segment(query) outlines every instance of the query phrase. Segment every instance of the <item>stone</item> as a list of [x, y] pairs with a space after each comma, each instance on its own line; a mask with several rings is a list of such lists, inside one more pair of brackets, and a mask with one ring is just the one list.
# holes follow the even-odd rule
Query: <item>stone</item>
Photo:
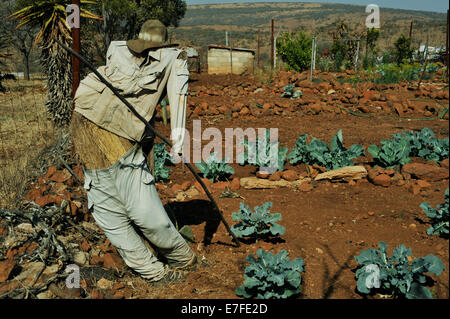
[[379, 186], [387, 187], [391, 185], [391, 179], [389, 175], [385, 174], [383, 174], [376, 176], [373, 180], [372, 178], [372, 183]]
[[182, 186], [178, 184], [174, 184], [171, 188], [171, 191], [176, 194], [177, 193], [183, 191], [183, 187]]
[[246, 177], [240, 179], [240, 186], [246, 189], [273, 189], [287, 187], [299, 187], [302, 183], [312, 180], [309, 178], [299, 179], [292, 182], [283, 179], [278, 181], [271, 181], [268, 179], [262, 179], [255, 177]]
[[74, 261], [77, 265], [82, 266], [86, 265], [88, 260], [88, 253], [81, 251], [79, 251], [75, 253], [73, 259], [74, 257]]
[[429, 182], [422, 180], [418, 180], [416, 181], [417, 185], [419, 185], [420, 188], [426, 188], [431, 187], [431, 184]]
[[239, 113], [239, 115], [243, 116], [248, 115], [250, 114], [250, 110], [246, 107], [243, 107]]
[[45, 268], [46, 267], [44, 263], [42, 262], [34, 262], [23, 265], [23, 267], [21, 273], [17, 276], [14, 279], [20, 282], [24, 285], [30, 287], [35, 283], [42, 272]]
[[103, 257], [103, 266], [107, 268], [114, 269], [122, 269], [123, 267], [123, 262], [120, 256], [116, 254], [110, 253], [106, 253]]
[[282, 172], [282, 178], [288, 181], [292, 181], [290, 182], [297, 180], [298, 176], [296, 171], [292, 170], [287, 170]]
[[321, 180], [356, 180], [365, 178], [367, 175], [367, 170], [362, 166], [349, 166], [341, 168], [334, 170], [328, 171], [324, 173], [319, 174], [314, 178], [316, 181]]
[[67, 169], [62, 169], [64, 170], [59, 170], [53, 173], [48, 179], [51, 181], [53, 181], [59, 183], [63, 183], [67, 181], [71, 178], [71, 174], [70, 173]]
[[306, 183], [302, 183], [298, 188], [298, 190], [302, 191], [303, 192], [309, 192], [313, 190], [314, 188], [312, 184], [308, 182], [304, 182]]
[[104, 278], [101, 278], [101, 279], [97, 281], [97, 287], [104, 290], [108, 290], [113, 288], [113, 282]]
[[281, 179], [282, 175], [282, 172], [278, 171], [276, 171], [276, 172], [270, 175], [269, 180], [273, 181], [277, 181]]
[[449, 169], [449, 158], [447, 158], [443, 160], [440, 162], [441, 167], [443, 167], [447, 169]]
[[192, 183], [190, 181], [186, 181], [182, 183], [181, 186], [182, 190], [185, 191], [186, 191], [191, 187]]
[[256, 173], [256, 176], [259, 178], [263, 179], [267, 179], [269, 177], [269, 173], [267, 172], [262, 171], [258, 170]]
[[[205, 194], [206, 194], [203, 188], [199, 182], [197, 180], [194, 184], [195, 187], [200, 193]], [[203, 178], [201, 179], [209, 191], [211, 191], [211, 184], [210, 180], [206, 178]]]
[[0, 283], [2, 283], [6, 281], [9, 277], [12, 271], [16, 265], [16, 261], [12, 259], [6, 259], [8, 260], [1, 261], [0, 264]]
[[240, 187], [240, 179], [238, 177], [234, 177], [236, 178], [233, 178], [230, 184], [230, 189], [233, 191], [238, 190]]
[[438, 181], [449, 178], [449, 172], [446, 168], [442, 167], [437, 167], [430, 165], [419, 163], [410, 163], [402, 166], [402, 173], [406, 173], [411, 175], [413, 177], [424, 180], [429, 182], [433, 182]]
[[211, 184], [212, 189], [220, 191], [224, 191], [228, 186], [229, 188], [229, 182], [222, 181], [220, 182], [216, 182]]

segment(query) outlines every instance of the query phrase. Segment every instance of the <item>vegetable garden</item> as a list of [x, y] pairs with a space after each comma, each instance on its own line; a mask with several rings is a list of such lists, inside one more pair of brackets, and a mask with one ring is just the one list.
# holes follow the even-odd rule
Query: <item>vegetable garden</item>
[[[192, 134], [194, 120], [202, 120], [202, 128], [214, 127], [224, 132], [226, 128], [278, 128], [278, 142], [269, 144], [267, 131], [263, 138], [243, 140], [244, 151], [230, 161], [212, 152], [207, 160], [194, 163], [241, 244], [236, 247], [200, 187], [182, 164], [173, 164], [170, 154], [162, 143], [155, 146], [155, 170], [156, 186], [171, 219], [199, 257], [199, 266], [190, 272], [184, 283], [156, 288], [134, 274], [119, 261], [117, 253], [97, 227], [88, 211], [84, 190], [69, 174], [68, 179], [56, 181], [58, 172], [64, 172], [65, 166], [50, 166], [46, 173], [31, 184], [23, 202], [25, 206], [33, 202], [46, 210], [65, 204], [52, 199], [66, 192], [70, 194], [66, 206], [74, 208], [67, 213], [79, 226], [90, 227], [93, 236], [82, 236], [70, 227], [62, 230], [59, 238], [66, 241], [72, 255], [65, 263], [72, 263], [75, 255], [84, 255], [82, 269], [108, 269], [109, 273], [91, 280], [84, 279], [77, 298], [331, 298], [335, 299], [350, 298], [448, 298], [449, 269], [448, 160], [448, 88], [436, 77], [424, 78], [420, 92], [415, 89], [417, 82], [392, 84], [350, 81], [353, 74], [316, 72], [314, 82], [308, 81], [306, 73], [282, 72], [270, 80], [262, 80], [255, 76], [214, 76], [193, 74], [189, 98], [187, 128]], [[276, 172], [263, 172], [258, 169], [268, 166], [271, 144], [278, 147]], [[171, 130], [157, 113], [156, 129], [168, 137]], [[69, 162], [69, 166], [82, 178], [82, 174], [76, 162]], [[5, 293], [4, 287], [12, 282], [12, 275], [0, 287], [0, 295]], [[18, 250], [34, 240], [29, 239], [15, 245]], [[24, 260], [34, 255], [32, 250], [21, 255]], [[10, 236], [0, 231], [4, 244]], [[1, 247], [5, 254], [14, 248]], [[259, 152], [266, 156], [253, 156]], [[14, 227], [21, 223], [12, 221]]]

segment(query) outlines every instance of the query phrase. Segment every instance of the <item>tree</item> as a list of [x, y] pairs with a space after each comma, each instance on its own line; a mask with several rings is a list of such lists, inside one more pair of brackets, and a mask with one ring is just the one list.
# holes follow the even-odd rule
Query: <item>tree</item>
[[31, 52], [33, 48], [33, 43], [37, 32], [36, 27], [28, 25], [21, 28], [17, 28], [17, 21], [12, 20], [6, 18], [14, 12], [15, 0], [11, 0], [9, 1], [4, 1], [0, 3], [0, 24], [5, 31], [9, 34], [10, 41], [9, 42], [10, 46], [16, 49], [21, 55], [24, 68], [24, 77], [26, 80], [30, 80], [30, 58]]
[[395, 55], [395, 60], [398, 65], [406, 63], [408, 63], [412, 57], [413, 50], [411, 47], [411, 39], [403, 34], [401, 34], [394, 44], [395, 46], [394, 57]]
[[379, 30], [374, 28], [369, 28], [371, 29], [368, 29], [365, 37], [366, 43], [365, 51], [365, 55], [363, 63], [363, 67], [366, 68], [374, 65], [376, 60], [376, 43], [380, 35], [380, 31]]
[[311, 60], [312, 46], [312, 38], [307, 36], [304, 32], [293, 32], [289, 33], [283, 33], [277, 42], [277, 49], [281, 58], [288, 66], [288, 68], [293, 69], [300, 72], [306, 70], [310, 67]]
[[89, 42], [89, 47], [93, 48], [93, 52], [86, 53], [91, 57], [96, 56], [100, 58], [99, 64], [103, 64], [110, 42], [116, 40], [128, 40], [137, 37], [144, 22], [149, 19], [158, 19], [168, 27], [171, 26], [177, 27], [180, 21], [184, 16], [187, 8], [186, 1], [182, 0], [98, 0], [96, 5], [92, 9], [93, 12], [103, 17], [103, 21], [88, 21], [81, 30], [82, 34], [82, 39]]
[[4, 67], [5, 69], [6, 65], [6, 59], [10, 57], [10, 55], [7, 51], [8, 47], [8, 44], [10, 40], [8, 35], [3, 31], [0, 31], [0, 92], [6, 92], [6, 88], [2, 85], [2, 80], [4, 79], [4, 75], [2, 73]]
[[[68, 46], [71, 46], [71, 37], [68, 27], [65, 22], [67, 17], [66, 9], [67, 5], [71, 4], [72, 0], [17, 0], [17, 11], [10, 16], [20, 20], [18, 27], [29, 25], [38, 27], [39, 31], [35, 41], [41, 46], [41, 51], [40, 62], [47, 77], [48, 94], [46, 102], [47, 109], [53, 120], [58, 126], [62, 126], [66, 125], [70, 122], [72, 110], [72, 93], [71, 56], [54, 41], [58, 40]], [[80, 8], [80, 13], [81, 17], [98, 19], [99, 17], [84, 8]], [[93, 4], [93, 1], [81, 0], [81, 5]]]

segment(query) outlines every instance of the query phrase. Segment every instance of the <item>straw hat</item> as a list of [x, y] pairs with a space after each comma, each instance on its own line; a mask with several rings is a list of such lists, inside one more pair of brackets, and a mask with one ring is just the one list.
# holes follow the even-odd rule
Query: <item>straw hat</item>
[[178, 46], [178, 44], [171, 44], [167, 43], [168, 38], [168, 34], [166, 26], [158, 20], [154, 19], [148, 20], [142, 25], [138, 38], [134, 40], [129, 40], [126, 42], [129, 49], [139, 54], [148, 49], [155, 49], [159, 48], [168, 47]]

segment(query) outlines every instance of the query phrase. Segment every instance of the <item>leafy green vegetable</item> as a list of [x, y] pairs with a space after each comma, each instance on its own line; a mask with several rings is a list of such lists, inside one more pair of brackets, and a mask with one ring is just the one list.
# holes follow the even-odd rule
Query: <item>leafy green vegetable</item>
[[308, 134], [301, 135], [297, 140], [296, 145], [288, 156], [291, 164], [301, 163], [314, 164], [318, 164], [325, 167], [330, 170], [348, 166], [353, 166], [354, 164], [351, 160], [365, 154], [364, 149], [361, 145], [354, 144], [347, 150], [343, 145], [343, 141], [342, 130], [339, 130], [337, 134], [333, 138], [330, 143], [330, 147], [325, 143], [313, 137], [310, 143], [307, 145], [307, 140]]
[[449, 155], [449, 139], [439, 139], [435, 138], [434, 133], [429, 128], [425, 127], [421, 132], [406, 131], [392, 135], [392, 139], [381, 141], [383, 147], [379, 148], [375, 145], [369, 146], [368, 151], [374, 158], [376, 164], [385, 167], [393, 167], [399, 165], [404, 165], [410, 162], [410, 156], [418, 157], [422, 157], [428, 160], [439, 162], [448, 157]]
[[424, 127], [421, 132], [407, 131], [400, 133], [394, 134], [392, 135], [393, 139], [398, 140], [405, 139], [409, 142], [410, 146], [410, 152], [409, 156], [422, 157], [428, 160], [439, 162], [449, 156], [449, 139], [437, 139], [431, 129]]
[[445, 203], [437, 205], [436, 209], [432, 207], [426, 202], [423, 202], [420, 206], [424, 212], [432, 221], [432, 225], [427, 230], [427, 235], [436, 235], [448, 238], [449, 236], [449, 222], [450, 218], [449, 213], [449, 188], [445, 192]]
[[165, 143], [158, 143], [154, 145], [154, 156], [155, 168], [154, 166], [155, 181], [160, 181], [169, 179], [170, 168], [165, 167], [165, 165], [173, 165], [174, 163], [170, 154], [167, 150]]
[[425, 257], [417, 258], [410, 262], [407, 257], [412, 255], [412, 250], [406, 248], [403, 244], [394, 249], [390, 258], [386, 250], [387, 244], [381, 241], [377, 250], [371, 248], [361, 251], [360, 255], [353, 258], [362, 266], [356, 271], [357, 289], [360, 293], [369, 294], [373, 288], [378, 289], [395, 297], [405, 297], [409, 299], [432, 299], [431, 292], [425, 287], [426, 277], [422, 273], [427, 273], [439, 275], [445, 268], [441, 260], [437, 257], [431, 254]]
[[396, 140], [385, 140], [381, 141], [382, 146], [383, 147], [379, 148], [375, 145], [371, 145], [368, 147], [368, 151], [373, 157], [376, 164], [386, 168], [395, 166], [400, 165], [404, 165], [410, 162], [412, 160], [409, 158], [410, 150], [410, 146], [409, 142], [405, 139], [398, 139]]
[[301, 97], [302, 95], [302, 91], [299, 89], [294, 92], [295, 86], [295, 84], [290, 84], [283, 87], [283, 91], [284, 91], [281, 95], [281, 97], [288, 97], [292, 99], [296, 99]]
[[238, 161], [240, 165], [245, 165], [246, 163], [258, 166], [261, 170], [265, 170], [272, 174], [275, 170], [283, 171], [287, 153], [289, 148], [283, 147], [279, 148], [279, 141], [274, 142], [270, 141], [270, 130], [268, 129], [264, 132], [264, 136], [262, 139], [258, 137], [256, 142], [252, 142], [247, 139], [243, 139], [244, 151], [238, 154]]
[[231, 229], [237, 237], [243, 237], [247, 236], [254, 237], [260, 237], [268, 235], [283, 235], [285, 232], [285, 227], [275, 223], [283, 218], [280, 213], [270, 213], [269, 209], [274, 204], [271, 202], [267, 202], [259, 206], [255, 206], [254, 212], [246, 205], [241, 202], [240, 205], [240, 211], [232, 213], [232, 219], [240, 222], [237, 224], [232, 226]]
[[289, 261], [288, 253], [284, 249], [274, 256], [271, 252], [265, 252], [262, 248], [256, 252], [257, 258], [252, 254], [245, 259], [250, 265], [245, 270], [243, 285], [239, 287], [235, 290], [236, 294], [245, 298], [272, 299], [270, 298], [283, 299], [296, 295], [301, 291], [301, 276], [300, 272], [304, 272], [304, 264], [303, 259], [299, 258]]
[[204, 177], [209, 179], [211, 182], [215, 182], [228, 176], [234, 174], [234, 169], [227, 164], [227, 158], [222, 161], [216, 158], [216, 153], [212, 153], [209, 158], [205, 162], [195, 163], [196, 167], [202, 172]]

